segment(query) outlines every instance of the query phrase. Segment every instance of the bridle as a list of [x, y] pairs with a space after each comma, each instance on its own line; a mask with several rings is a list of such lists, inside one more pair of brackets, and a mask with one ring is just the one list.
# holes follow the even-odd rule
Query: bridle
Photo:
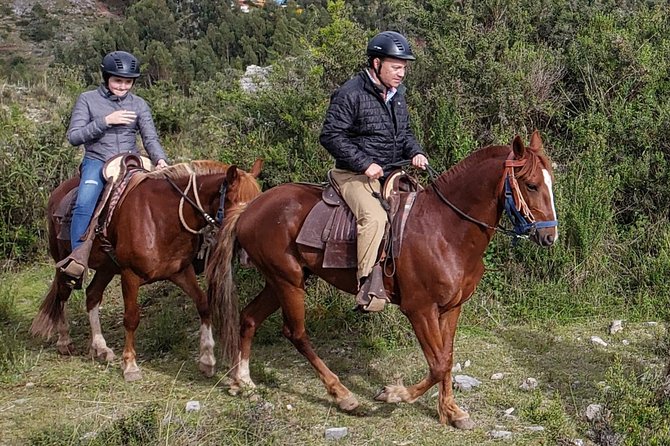
[[[182, 224], [186, 230], [194, 234], [200, 234], [206, 231], [208, 227], [213, 226], [219, 228], [224, 218], [224, 213], [225, 195], [228, 187], [228, 183], [225, 176], [219, 190], [220, 196], [219, 203], [219, 207], [216, 214], [216, 219], [209, 215], [203, 208], [199, 198], [196, 178], [197, 176], [195, 172], [191, 172], [189, 183], [183, 192], [175, 182], [167, 176], [164, 176], [169, 183], [181, 196], [179, 207], [179, 216]], [[183, 211], [184, 201], [186, 201], [197, 211], [203, 216], [207, 224], [206, 226], [199, 230], [195, 230], [189, 227], [184, 218]], [[187, 195], [192, 186], [195, 199], [195, 202]]]
[[[528, 238], [536, 233], [537, 229], [558, 226], [557, 220], [537, 221], [530, 210], [521, 193], [516, 177], [514, 168], [525, 166], [527, 159], [515, 159], [512, 151], [504, 163], [503, 175], [501, 181], [504, 191], [504, 211], [512, 223], [512, 229], [508, 229], [499, 224], [494, 226], [470, 216], [455, 205], [436, 187], [435, 181], [439, 175], [430, 165], [426, 166], [427, 171], [433, 182], [431, 186], [440, 199], [462, 218], [485, 229], [500, 232], [515, 239]], [[399, 162], [385, 167], [400, 167], [410, 164], [410, 161]]]

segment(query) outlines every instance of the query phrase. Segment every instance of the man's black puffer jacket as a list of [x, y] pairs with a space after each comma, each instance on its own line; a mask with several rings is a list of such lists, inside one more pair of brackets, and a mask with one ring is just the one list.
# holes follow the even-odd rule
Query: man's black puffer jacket
[[336, 160], [336, 167], [359, 173], [363, 173], [372, 163], [376, 163], [382, 167], [401, 160], [408, 160], [418, 154], [425, 154], [413, 135], [409, 126], [409, 115], [402, 85], [388, 104], [384, 104], [383, 100], [366, 72], [362, 71], [344, 84], [333, 93], [320, 137], [320, 142]]

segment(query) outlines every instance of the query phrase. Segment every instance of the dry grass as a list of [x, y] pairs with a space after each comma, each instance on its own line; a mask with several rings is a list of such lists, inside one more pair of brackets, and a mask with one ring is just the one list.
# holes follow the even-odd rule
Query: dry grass
[[[461, 372], [479, 379], [483, 385], [468, 393], [457, 392], [457, 402], [470, 412], [478, 428], [466, 433], [438, 424], [434, 388], [413, 405], [385, 405], [372, 398], [383, 385], [401, 380], [411, 384], [422, 378], [427, 368], [416, 342], [402, 341], [390, 349], [387, 342], [369, 342], [375, 335], [369, 324], [397, 318], [395, 307], [372, 323], [369, 315], [346, 315], [350, 327], [343, 331], [340, 323], [328, 333], [327, 317], [314, 327], [313, 340], [323, 358], [358, 397], [362, 407], [353, 415], [341, 413], [329, 399], [315, 373], [286, 340], [280, 338], [278, 318], [271, 318], [263, 327], [252, 358], [252, 376], [260, 387], [252, 394], [230, 397], [224, 385], [226, 369], [210, 380], [200, 375], [196, 364], [198, 321], [193, 305], [173, 287], [159, 284], [144, 288], [140, 298], [143, 308], [137, 348], [144, 377], [140, 382], [124, 383], [118, 359], [111, 364], [97, 363], [85, 355], [89, 328], [80, 291], [69, 302], [73, 337], [81, 353], [70, 358], [57, 355], [53, 343], [30, 338], [27, 331], [49, 279], [50, 265], [43, 265], [21, 272], [3, 275], [0, 285], [0, 300], [13, 306], [0, 325], [5, 351], [9, 348], [16, 354], [0, 356], [0, 444], [146, 444], [195, 445], [218, 444], [243, 445], [325, 445], [324, 432], [329, 427], [348, 427], [349, 435], [337, 444], [362, 445], [490, 445], [501, 442], [488, 437], [491, 430], [512, 430], [510, 445], [564, 445], [571, 438], [586, 438], [587, 425], [581, 417], [586, 406], [601, 399], [606, 372], [617, 358], [631, 370], [646, 369], [659, 374], [664, 365], [656, 347], [663, 335], [663, 325], [630, 324], [622, 334], [607, 335], [607, 320], [558, 327], [551, 324], [489, 328], [462, 324], [456, 344], [455, 362], [472, 364]], [[121, 299], [116, 281], [108, 292], [103, 311], [103, 331], [118, 357], [121, 353], [123, 338]], [[518, 388], [526, 377], [536, 377], [539, 389], [529, 393]], [[588, 338], [596, 334], [611, 343], [605, 348], [592, 346]], [[202, 410], [185, 413], [188, 400], [200, 400]], [[494, 381], [489, 378], [495, 372], [505, 372], [504, 380]], [[516, 418], [506, 418], [503, 411], [514, 406]], [[539, 424], [545, 431], [533, 432], [527, 428]], [[175, 323], [164, 324], [163, 316]]]

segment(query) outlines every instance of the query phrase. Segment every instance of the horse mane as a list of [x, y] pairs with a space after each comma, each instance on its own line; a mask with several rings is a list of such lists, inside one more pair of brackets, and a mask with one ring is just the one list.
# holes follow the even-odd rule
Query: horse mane
[[188, 177], [193, 173], [200, 175], [221, 174], [225, 174], [230, 165], [216, 161], [208, 160], [196, 160], [194, 161], [181, 163], [170, 166], [160, 170], [156, 170], [146, 173], [146, 178], [153, 179], [162, 179], [166, 177], [176, 180]]
[[[501, 157], [508, 154], [512, 150], [510, 145], [492, 145], [478, 149], [457, 163], [437, 178], [436, 182], [448, 184], [453, 178], [465, 171], [469, 171], [470, 167], [492, 158]], [[539, 161], [545, 169], [552, 173], [552, 168], [551, 163], [548, 158], [544, 153], [542, 149], [534, 149], [526, 145], [527, 152], [533, 155], [528, 157], [530, 161], [517, 172], [517, 178], [523, 178], [530, 172], [534, 171], [537, 162]]]

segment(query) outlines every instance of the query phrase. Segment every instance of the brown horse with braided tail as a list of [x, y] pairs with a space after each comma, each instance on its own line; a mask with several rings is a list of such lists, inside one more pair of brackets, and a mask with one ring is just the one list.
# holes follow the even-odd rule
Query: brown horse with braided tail
[[[462, 304], [471, 297], [484, 272], [483, 256], [504, 211], [510, 214], [517, 235], [524, 234], [541, 246], [552, 246], [558, 237], [552, 185], [552, 165], [543, 153], [543, 143], [537, 131], [532, 136], [530, 146], [526, 147], [518, 135], [509, 146], [492, 146], [480, 149], [434, 180], [431, 185], [418, 193], [405, 226], [401, 251], [395, 260], [396, 274], [385, 278], [385, 287], [391, 299], [409, 319], [428, 364], [428, 375], [415, 385], [387, 385], [375, 398], [389, 403], [414, 402], [437, 383], [439, 390], [438, 407], [439, 421], [463, 429], [474, 427], [469, 415], [457, 405], [453, 394], [451, 374], [455, 333]], [[357, 291], [356, 269], [328, 269], [322, 267], [323, 251], [296, 243], [296, 238], [308, 214], [321, 198], [322, 188], [303, 184], [283, 184], [267, 191], [247, 206], [245, 211], [234, 211], [219, 236], [217, 251], [208, 267], [209, 293], [227, 299], [234, 290], [231, 268], [235, 240], [266, 279], [265, 288], [242, 310], [239, 359], [232, 373], [233, 387], [254, 386], [249, 369], [252, 339], [260, 324], [271, 314], [281, 307], [283, 320], [283, 333], [311, 364], [340, 409], [351, 412], [359, 402], [315, 352], [305, 329], [305, 273], [313, 273], [340, 289], [353, 294]]]

